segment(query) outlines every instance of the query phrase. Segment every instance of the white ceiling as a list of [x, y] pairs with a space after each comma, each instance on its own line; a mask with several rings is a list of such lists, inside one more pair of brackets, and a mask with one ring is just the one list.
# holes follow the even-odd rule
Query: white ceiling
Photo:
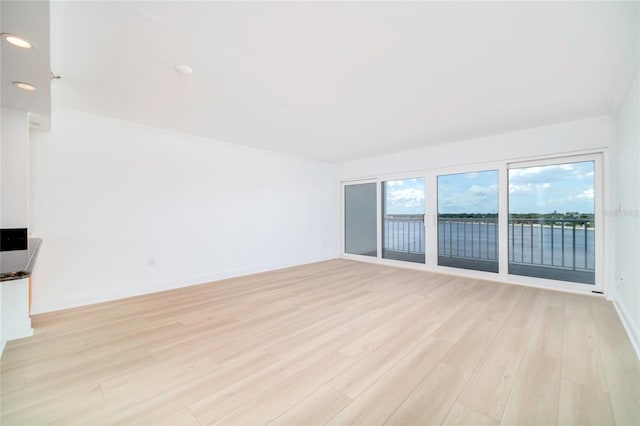
[[[527, 128], [610, 113], [638, 67], [639, 2], [435, 2], [415, 3], [387, 2], [82, 2], [52, 2], [53, 29], [52, 44], [54, 71], [64, 76], [54, 93], [54, 102], [66, 107], [231, 142], [322, 160], [335, 162], [462, 139]], [[193, 76], [182, 76], [173, 69], [178, 63], [193, 67]]]
[[[49, 3], [40, 1], [9, 1], [3, 0], [0, 4], [1, 25], [0, 32], [18, 35], [28, 40], [35, 46], [31, 49], [24, 49], [13, 46], [3, 41], [0, 42], [1, 58], [1, 78], [0, 82], [1, 106], [31, 112], [30, 120], [34, 126], [47, 130], [50, 125], [51, 103], [50, 78], [50, 26]], [[35, 85], [39, 90], [35, 92], [25, 91], [14, 86], [13, 81], [20, 81]]]

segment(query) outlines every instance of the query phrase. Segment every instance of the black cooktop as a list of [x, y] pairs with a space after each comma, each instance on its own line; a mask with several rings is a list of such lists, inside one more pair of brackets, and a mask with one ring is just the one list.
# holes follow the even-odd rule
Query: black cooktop
[[27, 228], [4, 228], [0, 230], [0, 251], [26, 250], [28, 245]]

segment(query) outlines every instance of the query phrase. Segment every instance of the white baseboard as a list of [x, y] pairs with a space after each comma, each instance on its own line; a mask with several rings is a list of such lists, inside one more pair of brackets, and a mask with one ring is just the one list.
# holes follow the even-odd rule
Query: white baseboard
[[625, 307], [617, 302], [614, 297], [613, 304], [615, 309], [625, 329], [638, 358], [640, 359], [640, 342], [638, 330], [636, 324], [633, 322], [631, 317]]

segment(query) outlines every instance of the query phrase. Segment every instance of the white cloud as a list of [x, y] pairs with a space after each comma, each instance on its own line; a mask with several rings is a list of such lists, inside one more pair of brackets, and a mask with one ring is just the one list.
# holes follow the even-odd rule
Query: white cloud
[[592, 178], [594, 175], [595, 174], [594, 171], [591, 171], [585, 174], [580, 174], [576, 176], [580, 179], [588, 178]]
[[511, 169], [509, 171], [509, 177], [511, 178], [516, 177], [536, 175], [543, 172], [549, 168], [547, 167], [527, 167], [529, 168]]
[[487, 186], [477, 185], [473, 184], [468, 190], [470, 192], [474, 194], [481, 195], [497, 195], [497, 185], [495, 184]]
[[535, 191], [535, 185], [530, 183], [526, 184], [519, 185], [513, 184], [509, 184], [509, 193], [512, 194], [523, 193], [527, 193]]
[[586, 190], [585, 190], [580, 194], [575, 197], [579, 199], [590, 200], [594, 199], [594, 188], [590, 188]]
[[582, 162], [516, 169], [509, 170], [510, 211], [517, 212], [527, 212], [536, 211], [547, 212], [555, 210], [560, 211], [569, 211], [592, 212], [594, 196], [593, 186], [594, 162]]
[[425, 200], [424, 190], [417, 188], [408, 188], [400, 189], [394, 188], [396, 189], [390, 189], [387, 195], [387, 202], [386, 206], [388, 213], [419, 213], [424, 212]]
[[572, 164], [559, 164], [561, 165], [538, 166], [515, 169], [509, 169], [509, 179], [521, 177], [529, 177], [531, 178], [543, 175], [542, 179], [546, 179], [549, 176], [557, 176], [559, 171], [561, 175], [566, 175], [566, 172], [573, 172], [574, 175], [580, 171]]
[[515, 184], [509, 184], [509, 194], [526, 193], [531, 193], [535, 192], [540, 189], [548, 189], [551, 187], [551, 183], [545, 182], [541, 184], [532, 183], [520, 184], [521, 185]]
[[389, 200], [394, 202], [405, 201], [413, 201], [413, 200], [417, 201], [424, 200], [425, 196], [424, 191], [416, 188], [405, 188], [407, 189], [395, 190], [391, 191], [388, 197]]

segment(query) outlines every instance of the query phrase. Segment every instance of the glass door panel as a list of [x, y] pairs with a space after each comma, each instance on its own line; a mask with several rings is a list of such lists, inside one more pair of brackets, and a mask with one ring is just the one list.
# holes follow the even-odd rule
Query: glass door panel
[[585, 161], [509, 169], [509, 274], [520, 275], [595, 285], [595, 161]]
[[477, 172], [443, 175], [439, 176], [437, 181], [438, 211], [438, 265], [498, 273], [498, 195], [499, 175], [497, 170]]
[[345, 220], [345, 253], [352, 254], [377, 257], [377, 206], [376, 183], [365, 183], [363, 184], [352, 184], [344, 186]]
[[409, 179], [382, 181], [382, 257], [385, 258], [420, 263], [425, 263], [425, 229], [424, 225], [425, 205], [425, 185], [424, 178], [411, 178]]

